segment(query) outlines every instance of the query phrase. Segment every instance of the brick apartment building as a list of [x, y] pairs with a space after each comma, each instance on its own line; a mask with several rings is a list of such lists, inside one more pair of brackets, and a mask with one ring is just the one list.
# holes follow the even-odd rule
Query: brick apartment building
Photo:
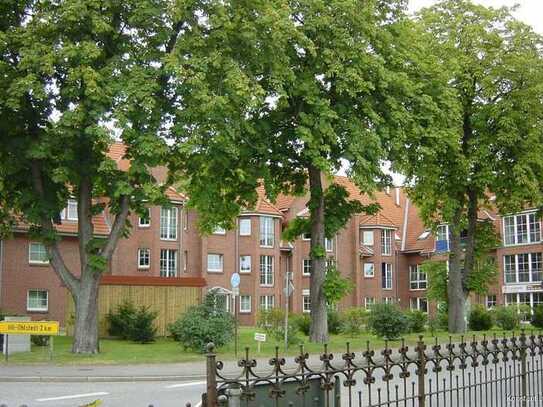
[[[161, 279], [197, 277], [206, 281], [204, 290], [216, 289], [230, 299], [230, 276], [237, 271], [241, 277], [239, 301], [236, 306], [241, 324], [254, 324], [258, 310], [285, 306], [284, 284], [286, 272], [292, 272], [295, 290], [289, 301], [289, 309], [294, 313], [309, 312], [309, 279], [311, 268], [309, 257], [309, 240], [305, 235], [292, 242], [281, 241], [281, 231], [292, 218], [308, 215], [305, 197], [280, 196], [276, 203], [268, 202], [261, 188], [255, 209], [244, 211], [238, 218], [234, 230], [217, 229], [212, 235], [202, 236], [197, 229], [197, 213], [184, 207], [187, 198], [170, 187], [167, 193], [172, 205], [168, 207], [150, 207], [148, 216], [142, 218], [133, 213], [130, 218], [132, 229], [130, 236], [120, 241], [107, 273], [116, 276], [152, 276]], [[377, 302], [394, 302], [405, 308], [429, 310], [426, 294], [427, 279], [418, 267], [429, 258], [445, 259], [448, 248], [448, 225], [440, 226], [436, 236], [426, 229], [415, 207], [400, 187], [378, 192], [371, 198], [364, 195], [345, 177], [336, 177], [334, 181], [346, 187], [352, 199], [358, 199], [365, 203], [376, 201], [382, 206], [377, 215], [354, 215], [335, 237], [326, 241], [327, 256], [344, 276], [352, 280], [355, 288], [340, 304], [340, 308], [368, 307]], [[67, 291], [49, 265], [43, 245], [30, 239], [23, 224], [14, 230], [13, 236], [0, 242], [0, 309], [30, 316], [35, 319], [51, 319], [65, 322]], [[533, 209], [505, 216], [485, 211], [480, 212], [480, 218], [494, 223], [502, 242], [495, 255], [499, 268], [499, 280], [486, 297], [473, 299], [488, 306], [513, 303], [535, 305], [543, 302], [543, 288], [541, 223]], [[62, 223], [57, 226], [62, 239], [61, 248], [67, 264], [73, 270], [79, 270], [77, 237], [77, 201], [70, 200], [62, 214]], [[106, 211], [94, 218], [95, 234], [105, 236], [109, 231], [111, 216]], [[112, 145], [111, 155], [121, 168], [129, 164], [123, 159], [124, 149], [119, 145]]]

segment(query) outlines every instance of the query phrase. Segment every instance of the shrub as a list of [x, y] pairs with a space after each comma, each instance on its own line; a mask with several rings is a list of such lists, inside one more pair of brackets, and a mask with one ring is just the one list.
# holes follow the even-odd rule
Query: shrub
[[372, 308], [368, 320], [368, 325], [372, 332], [376, 335], [390, 340], [399, 338], [402, 334], [406, 332], [408, 328], [408, 322], [406, 317], [403, 313], [397, 306], [390, 304], [375, 304]]
[[130, 335], [131, 325], [132, 325], [137, 312], [136, 308], [130, 301], [125, 301], [117, 307], [116, 313], [111, 311], [107, 314], [106, 319], [109, 325], [108, 328], [108, 334], [111, 336], [118, 337], [122, 339], [129, 339]]
[[[277, 341], [283, 341], [285, 332], [284, 326], [285, 318], [284, 310], [278, 308], [274, 308], [266, 311], [260, 311], [257, 318], [257, 326], [263, 330]], [[298, 328], [297, 324], [293, 318], [290, 318], [288, 326], [288, 336], [287, 334], [288, 343], [295, 343], [300, 340], [297, 336]]]
[[419, 333], [424, 332], [426, 324], [428, 320], [426, 313], [419, 310], [406, 311], [405, 315], [407, 319], [408, 325], [408, 331], [414, 333]]
[[513, 330], [518, 328], [520, 324], [521, 317], [516, 306], [503, 306], [494, 308], [494, 314], [496, 323], [501, 329], [506, 330]]
[[221, 308], [216, 306], [218, 296], [212, 292], [208, 292], [202, 304], [189, 308], [185, 314], [172, 324], [168, 328], [174, 339], [175, 340], [181, 342], [184, 348], [204, 352], [207, 344], [212, 342], [219, 347], [224, 345], [231, 341], [234, 335], [235, 322], [233, 316]]
[[329, 334], [333, 334], [334, 335], [339, 333], [341, 329], [341, 314], [337, 311], [332, 309], [328, 309], [327, 316], [328, 330]]
[[541, 305], [536, 306], [534, 310], [533, 314], [531, 318], [531, 323], [534, 327], [542, 329], [543, 327], [543, 304], [539, 304]]
[[297, 329], [299, 331], [304, 334], [304, 335], [309, 336], [311, 323], [310, 315], [306, 313], [302, 314], [300, 314], [293, 316], [293, 324]]
[[143, 344], [155, 341], [155, 338], [157, 329], [156, 328], [154, 322], [157, 316], [157, 312], [149, 310], [149, 307], [141, 306], [137, 311], [133, 319], [132, 323], [130, 327], [129, 338], [133, 341], [138, 342]]
[[367, 322], [369, 315], [368, 311], [362, 308], [348, 308], [343, 314], [341, 329], [342, 332], [348, 335], [354, 336], [360, 334]]
[[492, 314], [482, 306], [476, 304], [472, 309], [469, 315], [468, 325], [470, 330], [477, 331], [483, 331], [491, 329], [493, 325]]
[[40, 347], [48, 346], [49, 342], [49, 336], [33, 335], [31, 335], [31, 338], [30, 338], [33, 345]]

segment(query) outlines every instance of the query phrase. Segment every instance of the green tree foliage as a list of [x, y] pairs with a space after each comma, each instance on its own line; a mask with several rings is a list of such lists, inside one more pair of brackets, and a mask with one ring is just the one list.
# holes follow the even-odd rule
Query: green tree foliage
[[[100, 276], [107, 268], [118, 241], [128, 230], [127, 218], [130, 212], [142, 212], [144, 203], [160, 203], [167, 184], [158, 185], [149, 168], [165, 164], [169, 147], [160, 136], [168, 130], [167, 110], [174, 106], [165, 62], [182, 27], [183, 10], [172, 10], [174, 3], [168, 0], [67, 0], [53, 1], [7, 0], [0, 2], [0, 190], [0, 223], [3, 233], [11, 230], [15, 220], [27, 223], [34, 237], [44, 242], [53, 269], [70, 292], [75, 302], [75, 337], [72, 351], [80, 353], [98, 352], [97, 303]], [[69, 269], [59, 248], [60, 236], [56, 233], [55, 224], [60, 222], [59, 215], [71, 195], [78, 201], [78, 231], [80, 270]], [[128, 171], [119, 170], [116, 163], [106, 155], [114, 136], [127, 146], [126, 158], [132, 160]], [[111, 215], [111, 231], [105, 239], [95, 239], [92, 216], [104, 210]]]
[[341, 332], [350, 336], [355, 336], [361, 333], [366, 325], [369, 317], [369, 312], [363, 308], [358, 307], [354, 307], [348, 309], [344, 311], [342, 319]]
[[424, 332], [426, 325], [428, 321], [428, 317], [427, 314], [419, 310], [410, 310], [405, 313], [408, 323], [408, 331], [414, 333], [420, 333]]
[[536, 306], [533, 311], [533, 315], [531, 317], [531, 325], [539, 329], [543, 329], [543, 305], [539, 304], [541, 305]]
[[518, 329], [520, 325], [521, 319], [521, 315], [517, 306], [513, 306], [504, 306], [496, 307], [493, 311], [496, 323], [498, 327], [504, 330], [511, 330]]
[[168, 328], [174, 340], [178, 341], [187, 349], [204, 352], [208, 343], [212, 342], [215, 346], [220, 347], [230, 342], [234, 337], [235, 322], [233, 316], [222, 307], [217, 305], [222, 302], [214, 292], [208, 292], [202, 304], [189, 308], [185, 314], [172, 324]]
[[309, 220], [293, 223], [292, 235], [297, 236], [304, 231], [311, 233], [311, 255], [313, 263], [310, 287], [312, 312], [311, 341], [327, 341], [326, 299], [323, 288], [325, 273], [324, 238], [333, 236], [354, 213], [375, 211], [375, 206], [365, 207], [330, 177], [343, 167], [363, 193], [373, 191], [381, 180], [388, 181], [381, 171], [382, 160], [386, 158], [387, 142], [397, 134], [412, 130], [404, 116], [426, 105], [419, 100], [406, 105], [397, 96], [408, 93], [416, 96], [418, 91], [404, 72], [408, 64], [403, 50], [412, 40], [404, 13], [405, 2], [400, 0], [365, 1], [361, 0], [272, 0], [247, 2], [212, 2], [199, 11], [177, 50], [175, 62], [182, 86], [181, 107], [177, 113], [181, 126], [175, 129], [178, 139], [178, 167], [185, 180], [184, 186], [191, 197], [191, 204], [200, 211], [203, 230], [210, 230], [216, 223], [229, 227], [241, 208], [251, 208], [256, 202], [255, 188], [263, 182], [268, 197], [273, 200], [280, 192], [298, 195], [309, 194]]
[[109, 335], [138, 342], [143, 344], [153, 342], [155, 339], [157, 329], [155, 325], [155, 321], [158, 314], [154, 311], [150, 311], [149, 307], [142, 306], [138, 308], [131, 302], [127, 301], [120, 304], [115, 311], [111, 311], [107, 314], [106, 319], [109, 325], [108, 330]]
[[342, 277], [340, 273], [335, 266], [330, 266], [326, 274], [325, 281], [323, 286], [325, 298], [328, 305], [335, 306], [343, 298], [352, 291], [353, 287], [353, 283], [349, 279]]
[[[528, 200], [537, 205], [540, 201], [543, 161], [542, 156], [543, 78], [542, 39], [527, 26], [514, 19], [507, 8], [493, 9], [477, 5], [465, 0], [445, 0], [421, 11], [417, 17], [419, 32], [417, 40], [422, 53], [414, 54], [423, 69], [416, 75], [428, 75], [422, 86], [433, 89], [434, 93], [428, 92], [437, 111], [445, 112], [446, 116], [437, 114], [428, 117], [426, 132], [415, 132], [397, 144], [395, 167], [406, 175], [408, 183], [413, 186], [411, 194], [427, 224], [448, 223], [451, 231], [448, 295], [449, 301], [449, 331], [460, 332], [465, 330], [464, 315], [469, 283], [475, 268], [475, 244], [479, 238], [478, 222], [483, 208], [493, 205], [503, 212], [516, 210]], [[464, 247], [459, 235], [465, 230], [467, 234]]]

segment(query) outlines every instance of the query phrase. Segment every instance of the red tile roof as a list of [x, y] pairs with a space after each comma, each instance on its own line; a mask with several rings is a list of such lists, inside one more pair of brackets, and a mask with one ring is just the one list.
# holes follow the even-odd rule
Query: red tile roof
[[400, 227], [396, 224], [380, 211], [375, 214], [371, 215], [360, 215], [360, 225], [369, 226], [379, 226], [390, 227], [398, 229]]

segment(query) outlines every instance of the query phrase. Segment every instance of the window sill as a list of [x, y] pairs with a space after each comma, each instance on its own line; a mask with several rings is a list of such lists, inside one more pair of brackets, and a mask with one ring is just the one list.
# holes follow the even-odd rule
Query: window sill
[[145, 267], [138, 267], [138, 270], [141, 271], [149, 271], [150, 267], [151, 266], [147, 266]]
[[138, 228], [143, 229], [149, 229], [151, 225], [138, 225]]
[[239, 234], [240, 237], [249, 237], [252, 235], [250, 234]]
[[241, 271], [240, 269], [239, 274], [251, 274], [251, 271]]
[[173, 239], [160, 238], [161, 241], [165, 241], [176, 242], [177, 240], [177, 238]]
[[33, 261], [29, 261], [28, 265], [29, 264], [31, 266], [49, 266], [50, 264], [50, 262], [43, 262]]
[[208, 268], [207, 272], [210, 273], [217, 274], [221, 274], [225, 272], [222, 270], [209, 270]]
[[275, 246], [274, 245], [270, 246], [268, 246], [260, 245], [260, 248], [267, 249], [274, 249]]
[[365, 275], [362, 277], [367, 278], [373, 278], [376, 276], [372, 275]]
[[409, 291], [425, 291], [428, 289], [426, 288], [421, 288], [413, 289], [415, 288], [410, 288]]
[[241, 311], [240, 309], [239, 314], [250, 314], [251, 313], [250, 309], [249, 311]]
[[260, 284], [260, 287], [263, 288], [273, 288], [274, 286], [273, 284], [269, 285]]
[[48, 309], [42, 310], [44, 309], [27, 309], [26, 312], [31, 313], [44, 314], [49, 312]]

